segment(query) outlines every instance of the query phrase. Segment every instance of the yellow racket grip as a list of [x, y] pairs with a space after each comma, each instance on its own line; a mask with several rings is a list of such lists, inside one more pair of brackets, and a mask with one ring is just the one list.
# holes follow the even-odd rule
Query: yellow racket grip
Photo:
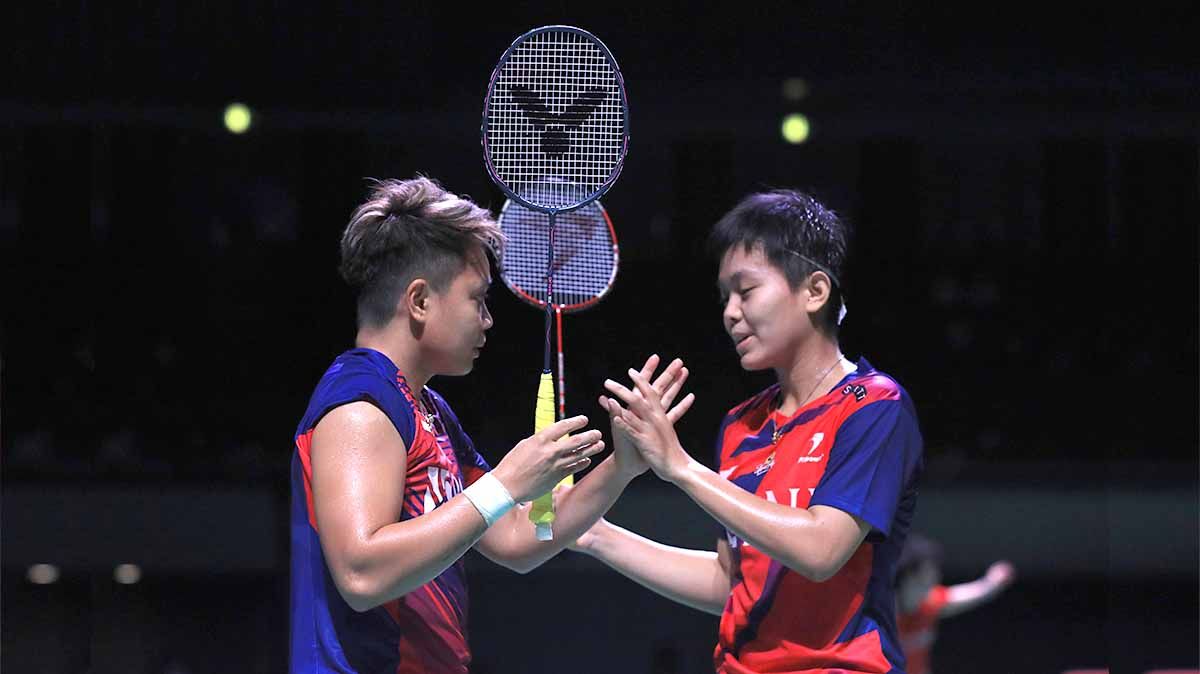
[[[553, 377], [551, 372], [544, 371], [540, 378], [536, 402], [534, 428], [534, 434], [554, 423], [555, 419], [554, 407], [555, 403]], [[538, 497], [533, 501], [529, 513], [529, 518], [535, 526], [535, 532], [538, 540], [547, 541], [553, 539], [552, 524], [555, 518], [553, 492]]]

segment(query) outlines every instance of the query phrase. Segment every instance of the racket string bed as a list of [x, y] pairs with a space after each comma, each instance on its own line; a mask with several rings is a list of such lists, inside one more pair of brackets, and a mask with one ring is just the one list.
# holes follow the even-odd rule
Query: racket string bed
[[[584, 208], [556, 216], [554, 258], [550, 270], [555, 305], [568, 311], [576, 306], [602, 296], [612, 284], [616, 270], [615, 243], [606, 216], [596, 202]], [[501, 225], [509, 241], [501, 261], [502, 276], [510, 286], [515, 285], [526, 297], [543, 298], [547, 295], [545, 253], [549, 224], [548, 216], [513, 205], [507, 205], [501, 219]]]
[[[533, 35], [514, 47], [494, 80], [487, 127], [489, 154], [495, 171], [523, 199], [538, 207], [563, 210], [588, 198], [571, 190], [540, 190], [538, 183], [548, 176], [561, 177], [590, 193], [598, 190], [608, 181], [623, 157], [626, 141], [623, 87], [618, 72], [594, 41], [570, 31], [548, 31]], [[548, 136], [559, 140], [553, 146], [554, 152], [547, 152]]]

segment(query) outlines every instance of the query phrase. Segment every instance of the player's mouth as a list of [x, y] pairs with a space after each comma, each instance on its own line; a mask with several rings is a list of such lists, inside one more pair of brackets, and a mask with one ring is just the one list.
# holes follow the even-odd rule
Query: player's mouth
[[746, 335], [739, 337], [735, 335], [733, 337], [735, 344], [735, 350], [741, 355], [748, 347], [748, 340], [752, 338], [752, 335]]

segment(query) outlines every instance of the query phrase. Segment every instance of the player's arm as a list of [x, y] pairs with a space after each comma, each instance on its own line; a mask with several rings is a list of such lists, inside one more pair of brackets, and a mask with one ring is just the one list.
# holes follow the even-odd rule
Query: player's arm
[[947, 587], [947, 601], [939, 613], [940, 618], [950, 617], [975, 608], [994, 599], [1014, 581], [1015, 573], [1012, 564], [1006, 561], [1000, 561], [991, 565], [984, 576], [974, 581], [954, 585]]
[[431, 580], [457, 560], [487, 529], [484, 520], [468, 499], [459, 494], [432, 512], [400, 523], [407, 455], [403, 440], [387, 416], [370, 402], [356, 402], [335, 408], [316, 425], [312, 443], [313, 503], [321, 545], [332, 577], [345, 602], [360, 612], [401, 596]]
[[[531, 571], [550, 559], [574, 541], [608, 511], [632, 479], [645, 472], [647, 466], [635, 449], [615, 437], [614, 453], [571, 488], [556, 491], [556, 517], [553, 525], [554, 539], [550, 541], [537, 541], [534, 526], [530, 521], [526, 507], [512, 510], [493, 526], [478, 542], [476, 549], [493, 561], [520, 573]], [[688, 373], [681, 360], [675, 359], [655, 380], [652, 386], [661, 393], [663, 403], [671, 409], [665, 414], [672, 424], [685, 414], [695, 400], [694, 395], [686, 395], [675, 407], [670, 407], [687, 379]], [[651, 355], [643, 366], [642, 373], [649, 380], [659, 363], [658, 355]]]
[[833, 507], [818, 505], [805, 509], [774, 503], [758, 497], [727, 480], [698, 462], [691, 460], [672, 481], [707, 512], [737, 536], [775, 560], [811, 580], [821, 582], [835, 575], [850, 558], [871, 531], [870, 524], [858, 517]]
[[596, 558], [618, 572], [654, 592], [676, 602], [713, 615], [721, 615], [731, 590], [729, 546], [725, 540], [718, 540], [717, 552], [687, 549], [665, 545], [648, 539], [601, 519], [576, 543], [575, 549]]
[[629, 407], [615, 414], [609, 409], [613, 424], [632, 437], [651, 467], [661, 478], [675, 484], [712, 516], [740, 538], [805, 577], [818, 582], [826, 580], [838, 572], [871, 531], [871, 525], [861, 518], [833, 507], [818, 505], [806, 509], [794, 508], [762, 499], [732, 483], [693, 459], [682, 447], [672, 427], [665, 423], [658, 395], [638, 372], [630, 370], [636, 392], [610, 380], [605, 383], [605, 387]]
[[556, 515], [553, 525], [554, 538], [549, 541], [537, 541], [534, 524], [529, 519], [528, 506], [515, 508], [503, 516], [475, 545], [476, 550], [492, 561], [519, 573], [526, 573], [536, 568], [565, 548], [607, 511], [617, 499], [630, 480], [638, 474], [625, 472], [611, 456], [603, 462], [572, 488], [556, 490]]
[[[332, 577], [343, 598], [355, 610], [364, 611], [405, 594], [432, 580], [466, 552], [488, 529], [484, 519], [466, 494], [458, 494], [431, 512], [401, 522], [407, 457], [405, 444], [388, 417], [370, 402], [358, 402], [336, 407], [319, 422], [314, 431], [312, 445], [312, 486], [315, 516], [322, 548]], [[587, 418], [578, 417], [560, 422], [519, 444], [493, 472], [516, 498], [552, 485], [576, 467], [586, 466], [587, 456], [599, 449], [578, 449], [581, 442], [597, 445], [598, 431], [588, 431], [571, 442], [553, 440], [549, 434], [581, 429]]]

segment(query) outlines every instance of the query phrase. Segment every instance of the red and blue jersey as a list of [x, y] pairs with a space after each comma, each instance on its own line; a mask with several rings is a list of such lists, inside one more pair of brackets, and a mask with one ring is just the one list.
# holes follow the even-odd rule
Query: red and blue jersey
[[766, 500], [801, 509], [824, 504], [865, 520], [872, 528], [866, 539], [833, 578], [817, 583], [791, 570], [726, 530], [732, 554], [733, 583], [721, 620], [714, 658], [717, 671], [730, 674], [805, 672], [903, 673], [905, 662], [897, 634], [893, 586], [896, 564], [915, 511], [918, 478], [922, 468], [922, 441], [913, 404], [899, 384], [861, 359], [855, 370], [828, 393], [786, 416], [776, 410], [780, 387], [774, 385], [734, 408], [724, 419], [717, 440], [719, 471], [726, 479]]
[[404, 596], [362, 613], [354, 611], [342, 598], [334, 584], [323, 555], [313, 506], [311, 442], [316, 423], [335, 407], [358, 401], [371, 402], [386, 414], [398, 432], [407, 450], [406, 474], [378, 478], [404, 481], [403, 508], [398, 521], [417, 517], [437, 507], [490, 470], [442, 397], [426, 387], [422, 393], [424, 404], [434, 414], [423, 415], [404, 377], [385, 354], [361, 347], [345, 352], [334, 361], [318, 384], [296, 433], [291, 470], [291, 605], [290, 668], [293, 673], [334, 672], [386, 672], [400, 674], [423, 672], [467, 672], [470, 656], [467, 639], [468, 598], [464, 565], [461, 558], [430, 582]]

